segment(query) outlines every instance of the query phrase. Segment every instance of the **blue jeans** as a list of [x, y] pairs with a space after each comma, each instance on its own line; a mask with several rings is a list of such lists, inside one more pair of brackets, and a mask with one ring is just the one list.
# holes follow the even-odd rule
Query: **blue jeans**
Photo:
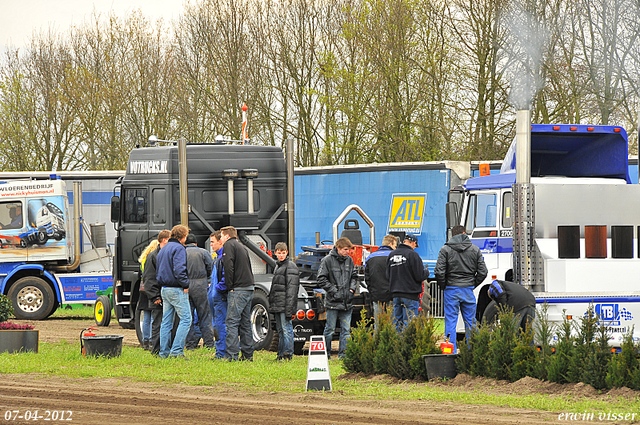
[[215, 358], [224, 358], [226, 354], [226, 337], [227, 335], [225, 322], [227, 315], [227, 294], [215, 291], [213, 298], [215, 328], [218, 334], [218, 337], [215, 343], [216, 351]]
[[372, 302], [374, 321], [374, 330], [378, 330], [378, 326], [379, 316], [384, 313], [386, 308], [387, 311], [391, 309], [392, 310], [394, 305], [393, 300], [385, 303], [379, 302], [375, 302], [377, 301]]
[[456, 330], [458, 318], [458, 313], [461, 312], [463, 321], [465, 325], [465, 331], [467, 338], [475, 325], [476, 301], [473, 291], [474, 287], [446, 287], [444, 291], [445, 330], [445, 336], [450, 334], [450, 340], [454, 345], [454, 353], [456, 353], [457, 347], [456, 334]]
[[337, 322], [339, 319], [340, 323], [341, 331], [339, 339], [339, 345], [338, 358], [343, 359], [346, 353], [346, 349], [347, 341], [350, 337], [350, 330], [352, 309], [344, 310], [326, 309], [326, 322], [324, 332], [324, 336], [327, 349], [327, 353], [330, 358], [331, 345]]
[[[183, 356], [186, 339], [191, 323], [192, 319], [189, 302], [189, 296], [182, 288], [172, 287], [163, 287], [161, 291], [161, 295], [163, 302], [163, 315], [160, 333], [160, 349], [159, 356], [162, 358], [179, 356]], [[175, 314], [177, 314], [180, 320], [172, 345], [171, 344], [171, 335]]]
[[143, 340], [144, 341], [150, 341], [152, 336], [151, 328], [152, 320], [152, 311], [150, 310], [143, 310], [143, 315], [144, 315], [142, 328]]
[[397, 297], [393, 297], [394, 311], [394, 320], [396, 324], [396, 330], [401, 331], [407, 326], [408, 322], [419, 314], [419, 308], [420, 304], [418, 300], [412, 300], [407, 298]]
[[227, 332], [226, 339], [226, 353], [225, 358], [231, 361], [235, 361], [239, 359], [240, 350], [244, 359], [252, 359], [254, 350], [253, 343], [253, 337], [251, 329], [251, 320], [250, 316], [251, 308], [251, 303], [253, 296], [253, 290], [230, 290], [227, 295], [227, 315], [225, 323]]
[[279, 337], [277, 357], [280, 358], [290, 357], [293, 355], [294, 347], [293, 337], [294, 338], [292, 322], [289, 316], [288, 319], [286, 313], [282, 312], [280, 313], [274, 313], [276, 327]]

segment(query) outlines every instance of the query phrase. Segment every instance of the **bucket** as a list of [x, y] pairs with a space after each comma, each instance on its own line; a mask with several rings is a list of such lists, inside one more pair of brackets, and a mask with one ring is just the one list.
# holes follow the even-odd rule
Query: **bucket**
[[447, 378], [451, 379], [457, 377], [457, 369], [456, 364], [457, 354], [435, 354], [431, 355], [423, 355], [427, 372], [429, 382], [430, 381], [435, 378]]
[[123, 335], [105, 335], [103, 336], [81, 336], [82, 344], [84, 348], [84, 356], [90, 356], [118, 357], [121, 356]]

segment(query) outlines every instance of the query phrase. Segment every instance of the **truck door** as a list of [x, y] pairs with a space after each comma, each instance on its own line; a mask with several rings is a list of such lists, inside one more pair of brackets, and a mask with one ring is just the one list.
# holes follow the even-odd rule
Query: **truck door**
[[[149, 240], [149, 222], [148, 217], [150, 209], [149, 200], [149, 189], [144, 187], [123, 187], [121, 191], [122, 214], [122, 224], [120, 234], [122, 251], [122, 257], [123, 281], [130, 281], [135, 282], [139, 273], [138, 257], [147, 245]], [[135, 275], [131, 277], [131, 272]], [[129, 277], [124, 275], [129, 273]]]
[[470, 236], [471, 242], [480, 248], [483, 254], [486, 265], [489, 270], [499, 268], [498, 243], [498, 233], [499, 191], [495, 190], [485, 191], [470, 192], [465, 219], [466, 233]]

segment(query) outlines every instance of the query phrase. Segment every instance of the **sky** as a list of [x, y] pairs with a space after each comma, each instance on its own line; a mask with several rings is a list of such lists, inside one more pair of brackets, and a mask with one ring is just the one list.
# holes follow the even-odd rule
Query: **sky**
[[168, 24], [179, 16], [184, 9], [185, 0], [52, 0], [0, 0], [0, 50], [4, 51], [8, 47], [26, 47], [34, 32], [42, 31], [46, 32], [51, 28], [60, 33], [66, 33], [72, 25], [81, 25], [85, 20], [89, 19], [94, 10], [105, 17], [111, 12], [120, 17], [124, 17], [134, 10], [138, 9], [153, 22], [161, 18]]

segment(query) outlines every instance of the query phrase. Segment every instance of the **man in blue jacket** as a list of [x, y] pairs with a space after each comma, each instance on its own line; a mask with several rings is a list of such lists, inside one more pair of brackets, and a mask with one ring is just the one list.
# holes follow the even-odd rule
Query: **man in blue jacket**
[[387, 277], [390, 283], [390, 288], [393, 299], [394, 307], [394, 316], [397, 328], [399, 331], [406, 327], [408, 321], [417, 316], [419, 312], [420, 302], [420, 296], [423, 291], [423, 283], [429, 276], [429, 271], [424, 265], [420, 256], [413, 250], [419, 246], [416, 235], [407, 234], [404, 239], [403, 243], [395, 250], [390, 253], [387, 260]]
[[[188, 233], [187, 227], [182, 225], [172, 227], [171, 236], [167, 244], [158, 253], [156, 274], [158, 282], [162, 287], [161, 294], [163, 305], [163, 316], [160, 333], [160, 349], [159, 356], [163, 358], [172, 357], [184, 358], [184, 350], [186, 339], [192, 320], [188, 294], [189, 288], [189, 282], [187, 270], [187, 254], [184, 246]], [[174, 316], [176, 312], [180, 320], [172, 345], [170, 345]]]
[[212, 303], [214, 311], [214, 329], [218, 334], [215, 344], [216, 350], [215, 359], [224, 359], [226, 355], [226, 327], [225, 323], [227, 314], [227, 289], [225, 281], [223, 262], [223, 243], [220, 229], [211, 234], [211, 248], [217, 255], [214, 261], [213, 270], [211, 280]]

